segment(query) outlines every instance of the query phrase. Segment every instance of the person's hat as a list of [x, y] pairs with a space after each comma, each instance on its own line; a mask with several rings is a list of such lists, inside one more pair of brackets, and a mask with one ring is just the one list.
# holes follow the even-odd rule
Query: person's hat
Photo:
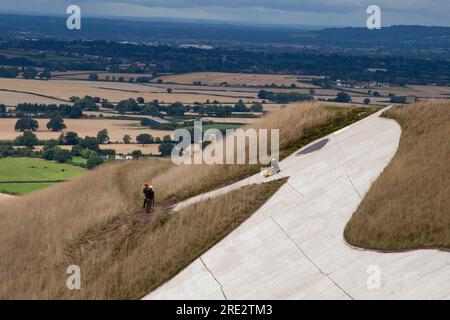
[[153, 186], [148, 187], [151, 189], [153, 189]]
[[148, 186], [149, 185], [147, 181], [146, 183], [145, 181], [144, 186]]

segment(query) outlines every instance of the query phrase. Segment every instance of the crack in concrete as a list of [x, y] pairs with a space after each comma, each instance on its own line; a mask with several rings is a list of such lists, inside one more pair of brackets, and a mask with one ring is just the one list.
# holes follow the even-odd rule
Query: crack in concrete
[[228, 299], [224, 291], [223, 286], [214, 275], [212, 271], [208, 268], [204, 261], [202, 257], [199, 257], [200, 260], [204, 266], [211, 275], [215, 281], [216, 281], [220, 288], [225, 300], [229, 300]]
[[318, 265], [315, 264], [312, 260], [301, 248], [294, 240], [284, 229], [272, 216], [268, 215], [268, 216], [278, 227], [285, 235], [297, 248], [306, 259], [324, 276], [328, 279], [338, 288], [349, 298], [354, 301], [354, 298], [348, 293], [336, 282], [330, 277], [330, 275], [324, 272], [320, 269]]
[[346, 175], [350, 182], [353, 187], [354, 191], [356, 192], [360, 199], [361, 201], [363, 198], [360, 193], [357, 189], [353, 182], [353, 181], [349, 175], [348, 174]]

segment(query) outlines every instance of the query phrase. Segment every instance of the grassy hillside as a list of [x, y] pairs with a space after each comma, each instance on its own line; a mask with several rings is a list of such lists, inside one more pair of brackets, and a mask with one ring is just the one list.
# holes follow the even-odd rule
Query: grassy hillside
[[389, 109], [385, 116], [398, 121], [402, 128], [402, 132], [399, 149], [389, 165], [373, 185], [346, 227], [345, 232], [345, 238], [352, 245], [371, 249], [390, 250], [401, 250], [423, 248], [443, 248], [450, 249], [450, 108], [450, 102], [429, 102]]
[[[0, 205], [0, 298], [138, 298], [174, 275], [191, 261], [237, 226], [259, 207], [281, 185], [276, 183], [243, 189], [213, 200], [189, 207], [175, 215], [167, 211], [169, 206], [184, 199], [232, 182], [259, 171], [259, 165], [187, 165], [175, 166], [170, 160], [160, 159], [147, 160], [108, 164], [72, 180], [29, 195], [20, 199], [8, 201]], [[310, 142], [317, 137], [331, 132], [342, 125], [351, 123], [371, 113], [365, 109], [335, 111], [323, 108], [313, 104], [305, 104], [294, 107], [288, 107], [277, 113], [270, 114], [257, 125], [262, 128], [280, 128], [280, 147], [284, 150]], [[149, 180], [156, 190], [158, 207], [152, 215], [142, 214], [142, 182]], [[82, 290], [75, 292], [65, 289], [66, 268], [74, 263], [82, 267]]]

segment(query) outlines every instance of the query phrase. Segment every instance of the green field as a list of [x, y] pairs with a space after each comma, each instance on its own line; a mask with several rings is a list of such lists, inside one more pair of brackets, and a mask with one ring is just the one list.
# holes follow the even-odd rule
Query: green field
[[46, 188], [54, 184], [55, 183], [0, 183], [0, 193], [3, 193], [15, 195], [21, 195], [33, 192], [42, 189]]
[[85, 172], [87, 170], [80, 167], [67, 164], [62, 164], [41, 159], [31, 158], [2, 158], [0, 161], [0, 192], [14, 194], [24, 194], [45, 188], [59, 181], [68, 180]]
[[81, 168], [81, 167], [58, 163], [41, 159], [31, 158], [4, 158], [0, 160], [0, 182], [43, 182], [68, 180], [86, 171], [86, 169]]
[[72, 158], [72, 162], [76, 164], [82, 164], [87, 165], [88, 159], [78, 156], [76, 156]]

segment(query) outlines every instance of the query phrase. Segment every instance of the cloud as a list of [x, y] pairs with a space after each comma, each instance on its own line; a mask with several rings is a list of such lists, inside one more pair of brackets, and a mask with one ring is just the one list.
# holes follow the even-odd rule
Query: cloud
[[450, 9], [450, 2], [447, 0], [398, 0], [394, 1], [390, 0], [275, 0], [224, 0], [220, 1], [216, 0], [93, 0], [83, 0], [78, 2], [93, 3], [123, 3], [149, 7], [181, 8], [208, 7], [241, 8], [255, 8], [255, 7], [274, 10], [287, 11], [295, 11], [325, 13], [345, 13], [357, 11], [368, 7], [369, 5], [376, 4], [388, 11], [414, 12], [421, 11], [430, 12], [438, 12], [442, 10]]
[[13, 1], [1, 1], [0, 10], [6, 10], [55, 14], [64, 14], [67, 6], [71, 4], [80, 4], [84, 13], [89, 16], [106, 16], [159, 17], [205, 19], [219, 20], [254, 23], [289, 24], [333, 25], [341, 26], [345, 25], [364, 26], [367, 16], [365, 11], [370, 4], [377, 4], [382, 8], [383, 25], [401, 24], [449, 25], [447, 16], [450, 11], [450, 1], [445, 0], [346, 0], [208, 0], [17, 0]]

